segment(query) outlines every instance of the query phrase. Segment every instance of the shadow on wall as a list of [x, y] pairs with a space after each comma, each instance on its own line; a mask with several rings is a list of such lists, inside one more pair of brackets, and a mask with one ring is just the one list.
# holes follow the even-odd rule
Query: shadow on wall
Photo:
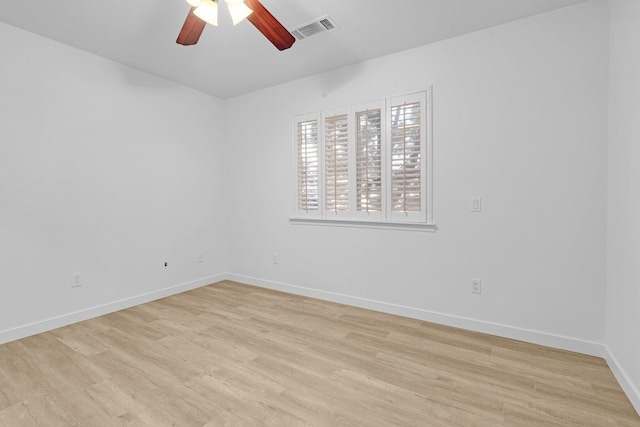
[[130, 67], [122, 65], [120, 68], [123, 81], [127, 83], [129, 87], [140, 88], [147, 88], [156, 90], [163, 89], [167, 89], [175, 87], [177, 84], [163, 78], [153, 76]]
[[356, 81], [360, 74], [360, 70], [362, 67], [361, 63], [326, 72], [318, 75], [319, 88], [321, 91], [321, 96], [325, 98], [343, 88], [348, 84]]

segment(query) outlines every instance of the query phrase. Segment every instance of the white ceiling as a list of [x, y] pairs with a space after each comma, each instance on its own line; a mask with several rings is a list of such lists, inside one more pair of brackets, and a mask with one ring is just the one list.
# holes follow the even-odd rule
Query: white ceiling
[[0, 0], [0, 21], [60, 42], [168, 79], [222, 98], [227, 98], [303, 77], [493, 26], [578, 3], [583, 0], [261, 0], [262, 4], [289, 29], [328, 14], [341, 28], [337, 31], [296, 42], [291, 49], [280, 52], [246, 20], [233, 28], [225, 8], [221, 5], [218, 28], [207, 25], [198, 45], [186, 47], [174, 43], [190, 7], [184, 0], [121, 0], [99, 1], [75, 0]]

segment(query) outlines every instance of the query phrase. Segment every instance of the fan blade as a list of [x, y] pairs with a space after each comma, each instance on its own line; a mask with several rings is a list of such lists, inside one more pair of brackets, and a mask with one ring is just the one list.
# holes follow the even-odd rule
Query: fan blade
[[198, 41], [201, 35], [206, 24], [206, 22], [197, 17], [193, 12], [195, 8], [192, 7], [187, 17], [176, 41], [176, 43], [187, 46], [190, 45], [195, 45]]
[[257, 0], [245, 0], [245, 4], [254, 12], [246, 18], [255, 26], [255, 27], [281, 51], [289, 48], [294, 44], [295, 38], [262, 4]]

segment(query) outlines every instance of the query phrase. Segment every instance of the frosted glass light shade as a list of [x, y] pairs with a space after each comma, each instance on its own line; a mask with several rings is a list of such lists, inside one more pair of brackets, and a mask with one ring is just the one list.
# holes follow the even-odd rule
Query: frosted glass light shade
[[199, 18], [208, 23], [215, 26], [218, 26], [218, 6], [217, 1], [207, 0], [200, 0], [199, 4], [193, 13]]
[[189, 4], [193, 7], [198, 7], [201, 1], [202, 0], [186, 0], [188, 4]]
[[228, 8], [230, 14], [232, 19], [233, 25], [237, 24], [254, 12], [244, 3], [244, 0], [225, 0], [227, 4]]

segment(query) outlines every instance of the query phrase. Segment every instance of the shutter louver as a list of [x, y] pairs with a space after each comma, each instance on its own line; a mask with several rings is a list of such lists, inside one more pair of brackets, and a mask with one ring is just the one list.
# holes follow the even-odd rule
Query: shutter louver
[[319, 157], [318, 134], [318, 120], [299, 121], [297, 127], [297, 189], [298, 209], [306, 212], [319, 210]]
[[338, 212], [345, 212], [349, 210], [349, 170], [348, 141], [348, 114], [343, 114], [325, 118], [324, 140], [325, 148], [325, 163], [324, 168], [325, 178], [324, 182], [325, 208], [327, 211]]
[[391, 211], [396, 212], [421, 212], [421, 142], [422, 138], [421, 131], [421, 110], [420, 102], [391, 106]]
[[382, 209], [382, 146], [381, 113], [381, 109], [375, 109], [358, 112], [356, 112], [356, 185], [357, 211], [362, 212], [380, 212]]

